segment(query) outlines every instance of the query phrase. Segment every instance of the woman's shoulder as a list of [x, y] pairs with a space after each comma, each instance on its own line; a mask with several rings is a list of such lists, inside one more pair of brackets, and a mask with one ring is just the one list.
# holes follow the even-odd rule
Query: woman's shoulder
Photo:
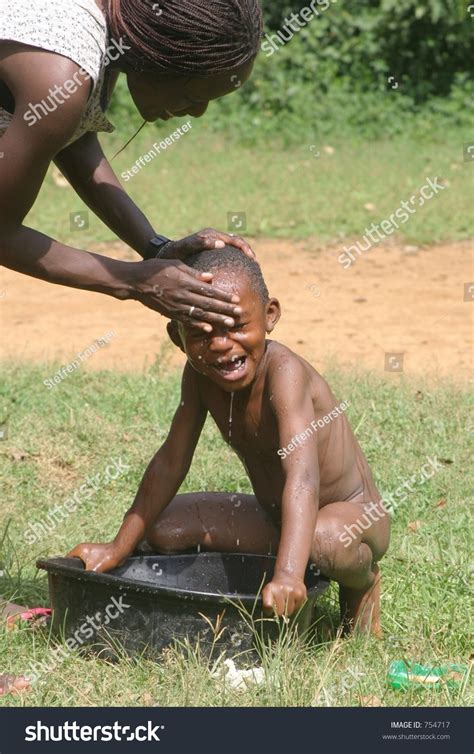
[[106, 19], [94, 0], [53, 0], [2, 0], [0, 19], [0, 39], [6, 39], [62, 55], [70, 59], [85, 70], [97, 84], [100, 77], [107, 51], [107, 26]]
[[[105, 116], [105, 112], [110, 94], [110, 77], [107, 70], [109, 50], [108, 32], [106, 18], [94, 0], [39, 0], [1, 0], [0, 31], [0, 40], [9, 40], [33, 48], [59, 55], [75, 63], [92, 82], [88, 103], [70, 143], [74, 142], [87, 132], [111, 132], [115, 129]], [[0, 137], [11, 123], [11, 115], [0, 111]]]

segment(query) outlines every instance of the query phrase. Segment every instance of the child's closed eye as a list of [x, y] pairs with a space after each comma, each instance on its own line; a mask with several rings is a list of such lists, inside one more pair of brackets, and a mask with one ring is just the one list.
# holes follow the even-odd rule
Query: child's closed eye
[[193, 341], [204, 341], [209, 338], [209, 333], [208, 333], [196, 328], [191, 334], [191, 337]]

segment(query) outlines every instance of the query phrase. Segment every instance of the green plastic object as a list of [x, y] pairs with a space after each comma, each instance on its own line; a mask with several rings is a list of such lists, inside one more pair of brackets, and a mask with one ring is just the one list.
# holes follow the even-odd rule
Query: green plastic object
[[467, 672], [467, 667], [462, 665], [454, 664], [440, 666], [436, 667], [430, 666], [425, 666], [418, 663], [407, 663], [402, 660], [395, 660], [390, 665], [388, 671], [388, 681], [392, 689], [399, 690], [404, 690], [417, 687], [432, 688], [439, 690], [444, 687], [453, 688], [458, 688], [464, 676]]

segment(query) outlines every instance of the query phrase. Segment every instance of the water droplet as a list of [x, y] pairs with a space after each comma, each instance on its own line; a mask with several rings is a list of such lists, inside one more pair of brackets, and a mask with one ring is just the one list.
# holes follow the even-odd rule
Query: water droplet
[[199, 554], [201, 550], [201, 546], [199, 543], [197, 546], [197, 551]]
[[233, 406], [234, 392], [231, 392], [230, 397], [230, 403], [229, 422], [229, 426], [228, 439], [230, 445], [232, 433], [232, 418]]
[[236, 542], [237, 546], [240, 546], [240, 539], [237, 539]]

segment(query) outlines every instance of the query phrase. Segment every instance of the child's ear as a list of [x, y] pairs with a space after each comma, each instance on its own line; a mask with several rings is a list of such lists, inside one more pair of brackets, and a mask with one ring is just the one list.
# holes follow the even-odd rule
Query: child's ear
[[178, 322], [174, 320], [172, 320], [167, 323], [167, 329], [168, 335], [174, 345], [178, 347], [183, 353], [185, 352], [183, 346], [181, 338], [179, 331]]
[[279, 320], [281, 315], [281, 307], [278, 299], [274, 298], [270, 298], [266, 306], [266, 332], [271, 333]]

